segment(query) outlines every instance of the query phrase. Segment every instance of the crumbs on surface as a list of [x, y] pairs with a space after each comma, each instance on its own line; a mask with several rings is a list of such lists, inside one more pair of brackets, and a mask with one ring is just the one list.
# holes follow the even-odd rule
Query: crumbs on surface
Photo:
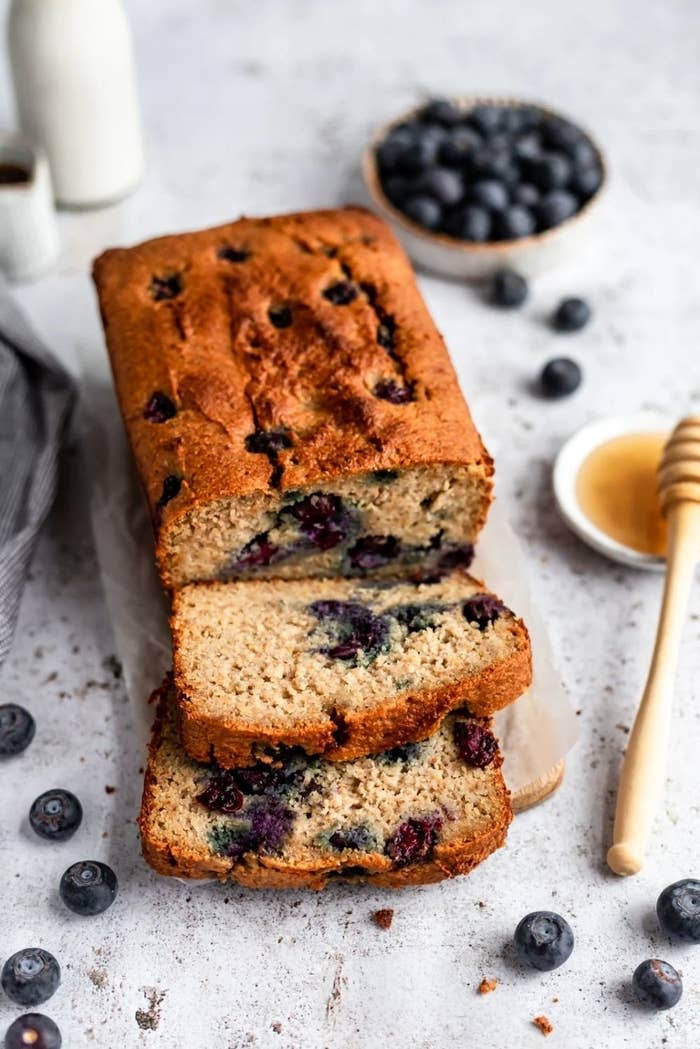
[[478, 987], [478, 992], [481, 996], [492, 992], [496, 990], [499, 981], [496, 979], [488, 979], [483, 977]]
[[391, 926], [394, 914], [394, 910], [390, 908], [387, 908], [378, 910], [373, 914], [372, 918], [376, 925], [385, 930], [388, 930]]
[[540, 1015], [533, 1019], [532, 1023], [539, 1028], [541, 1032], [544, 1036], [548, 1036], [553, 1032], [554, 1028], [550, 1020], [545, 1015]]

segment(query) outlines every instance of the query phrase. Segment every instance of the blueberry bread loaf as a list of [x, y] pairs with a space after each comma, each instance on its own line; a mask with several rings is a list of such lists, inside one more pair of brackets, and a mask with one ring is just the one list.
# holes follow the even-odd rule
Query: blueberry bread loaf
[[468, 564], [472, 544], [485, 519], [491, 495], [492, 464], [473, 425], [442, 340], [420, 296], [408, 260], [384, 223], [360, 208], [243, 220], [216, 229], [160, 238], [132, 248], [106, 251], [95, 263], [94, 274], [119, 401], [153, 519], [161, 575], [169, 588], [195, 581], [246, 578], [437, 574], [445, 567]]
[[434, 731], [448, 712], [462, 706], [483, 717], [512, 702], [529, 686], [531, 673], [529, 639], [524, 625], [495, 597], [462, 570], [455, 569], [433, 584], [330, 579], [194, 584], [175, 592], [171, 624], [183, 746], [192, 757], [230, 767], [250, 763], [262, 745], [296, 745], [332, 760], [345, 760], [425, 738]]
[[467, 872], [503, 844], [511, 817], [509, 798], [500, 770], [501, 758], [487, 719], [473, 719], [461, 714], [450, 715], [430, 740], [345, 763], [331, 763], [293, 748], [271, 753], [253, 767], [226, 770], [186, 758], [177, 735], [172, 689], [166, 683], [160, 691], [160, 706], [150, 751], [139, 823], [144, 857], [158, 873], [183, 877], [231, 879], [251, 887], [323, 887], [332, 878], [354, 878], [388, 886], [428, 883]]

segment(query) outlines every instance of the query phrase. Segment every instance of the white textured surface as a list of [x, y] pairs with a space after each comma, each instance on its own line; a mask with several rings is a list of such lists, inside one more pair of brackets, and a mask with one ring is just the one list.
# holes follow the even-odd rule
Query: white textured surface
[[[568, 534], [554, 513], [548, 477], [553, 454], [572, 429], [599, 413], [651, 407], [682, 415], [700, 401], [700, 310], [696, 278], [700, 222], [698, 106], [700, 15], [691, 0], [659, 5], [599, 0], [568, 4], [371, 2], [131, 0], [150, 153], [149, 177], [141, 192], [116, 209], [61, 217], [65, 246], [61, 273], [18, 291], [40, 331], [69, 358], [101, 337], [85, 273], [90, 256], [107, 244], [248, 213], [340, 202], [357, 196], [356, 160], [368, 130], [424, 90], [498, 90], [533, 94], [577, 115], [598, 135], [610, 158], [613, 181], [595, 257], [538, 280], [530, 306], [507, 317], [484, 307], [471, 290], [425, 278], [422, 287], [454, 353], [478, 419], [497, 458], [502, 496], [530, 556], [535, 584], [583, 731], [561, 791], [546, 806], [517, 818], [507, 847], [465, 881], [399, 894], [338, 886], [322, 896], [266, 894], [266, 921], [245, 891], [214, 886], [196, 890], [152, 876], [139, 858], [134, 818], [140, 785], [125, 693], [106, 663], [114, 646], [99, 590], [75, 458], [67, 465], [64, 491], [33, 568], [14, 652], [0, 679], [3, 696], [22, 698], [38, 717], [38, 738], [24, 757], [0, 767], [0, 950], [3, 955], [34, 942], [54, 951], [64, 967], [63, 987], [44, 1008], [62, 1025], [67, 1049], [120, 1045], [191, 1049], [365, 1047], [384, 1044], [410, 1049], [465, 1045], [488, 1049], [543, 1043], [530, 1018], [544, 1012], [556, 1026], [550, 1043], [568, 1048], [691, 1046], [700, 1022], [700, 953], [665, 943], [652, 914], [654, 899], [665, 883], [700, 871], [698, 839], [698, 594], [683, 653], [666, 802], [657, 825], [657, 847], [640, 877], [618, 881], [603, 867], [617, 767], [647, 664], [661, 580], [606, 563]], [[568, 915], [579, 940], [569, 965], [548, 977], [515, 971], [504, 946], [524, 912], [544, 905]], [[68, 915], [57, 902], [55, 885], [68, 862], [91, 855], [107, 858], [118, 870], [123, 890], [110, 913], [88, 922]], [[58, 783], [77, 791], [87, 817], [74, 841], [54, 848], [31, 838], [23, 817], [38, 791]], [[658, 954], [684, 969], [686, 989], [682, 1003], [670, 1013], [647, 1017], [631, 1004], [623, 987], [637, 961]], [[527, 385], [548, 355], [573, 352], [586, 368], [586, 386], [568, 402], [548, 405], [531, 397]], [[585, 293], [595, 303], [596, 320], [584, 334], [566, 339], [549, 334], [542, 318], [563, 292]], [[164, 992], [157, 1029], [140, 1030], [134, 1014], [147, 1006], [143, 988]], [[376, 930], [369, 917], [379, 905], [397, 910], [391, 931]], [[483, 975], [502, 981], [496, 993], [481, 999], [474, 990]], [[18, 1011], [2, 998], [0, 1028]], [[12, 121], [3, 79], [0, 118]]]

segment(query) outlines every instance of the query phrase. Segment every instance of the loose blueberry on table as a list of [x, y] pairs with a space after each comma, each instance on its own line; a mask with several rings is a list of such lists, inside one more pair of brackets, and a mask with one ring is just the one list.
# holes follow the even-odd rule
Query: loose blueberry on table
[[434, 99], [413, 116], [392, 128], [376, 148], [376, 158], [382, 190], [397, 208], [425, 229], [443, 232], [458, 240], [476, 242], [514, 240], [555, 227], [577, 213], [600, 188], [603, 176], [598, 154], [584, 133], [572, 123], [529, 106], [486, 104], [463, 109], [448, 99]]
[[527, 281], [518, 273], [509, 269], [501, 269], [492, 278], [489, 297], [491, 302], [501, 307], [512, 308], [518, 307], [524, 303], [528, 296], [529, 292]]
[[545, 396], [552, 398], [557, 398], [569, 395], [576, 391], [582, 382], [582, 370], [579, 364], [570, 358], [555, 358], [546, 363], [540, 375], [540, 389]]
[[13, 756], [22, 752], [27, 748], [34, 738], [36, 726], [33, 718], [29, 712], [18, 704], [10, 703], [0, 705], [0, 756]]
[[37, 835], [48, 840], [59, 842], [65, 841], [72, 837], [82, 822], [82, 807], [77, 797], [67, 790], [53, 789], [42, 794], [32, 804], [29, 815], [30, 825]]
[[59, 893], [64, 903], [71, 911], [82, 916], [90, 916], [102, 913], [110, 907], [117, 895], [117, 879], [113, 870], [106, 864], [96, 861], [82, 861], [71, 865], [64, 873], [59, 884]]
[[10, 1026], [5, 1034], [4, 1049], [57, 1049], [61, 1049], [62, 1039], [59, 1029], [55, 1022], [45, 1015], [37, 1013], [27, 1013], [17, 1018]]
[[555, 912], [537, 911], [527, 915], [521, 920], [516, 929], [514, 939], [516, 953], [519, 963], [539, 971], [550, 971], [559, 967], [566, 962], [572, 952], [574, 945], [573, 933], [567, 921]]
[[552, 325], [558, 332], [574, 332], [582, 329], [589, 321], [592, 315], [591, 306], [584, 300], [577, 297], [570, 297], [561, 301], [552, 318]]
[[677, 939], [690, 943], [700, 944], [700, 881], [693, 879], [684, 879], [667, 886], [658, 897], [656, 908], [659, 922], [664, 932]]
[[683, 987], [681, 978], [676, 969], [667, 962], [657, 959], [650, 959], [641, 963], [634, 972], [632, 982], [636, 996], [642, 1004], [654, 1009], [663, 1010], [671, 1008], [677, 1004], [682, 995]]
[[4, 964], [0, 980], [3, 990], [11, 1000], [22, 1006], [36, 1006], [48, 1000], [54, 993], [60, 984], [61, 974], [59, 964], [53, 955], [41, 948], [26, 948], [15, 953]]

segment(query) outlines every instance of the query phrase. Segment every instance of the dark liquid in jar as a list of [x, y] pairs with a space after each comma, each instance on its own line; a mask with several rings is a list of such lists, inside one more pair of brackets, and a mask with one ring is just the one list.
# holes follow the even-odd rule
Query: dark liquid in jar
[[7, 185], [24, 184], [29, 182], [30, 176], [29, 171], [19, 165], [11, 163], [0, 163], [0, 185]]

